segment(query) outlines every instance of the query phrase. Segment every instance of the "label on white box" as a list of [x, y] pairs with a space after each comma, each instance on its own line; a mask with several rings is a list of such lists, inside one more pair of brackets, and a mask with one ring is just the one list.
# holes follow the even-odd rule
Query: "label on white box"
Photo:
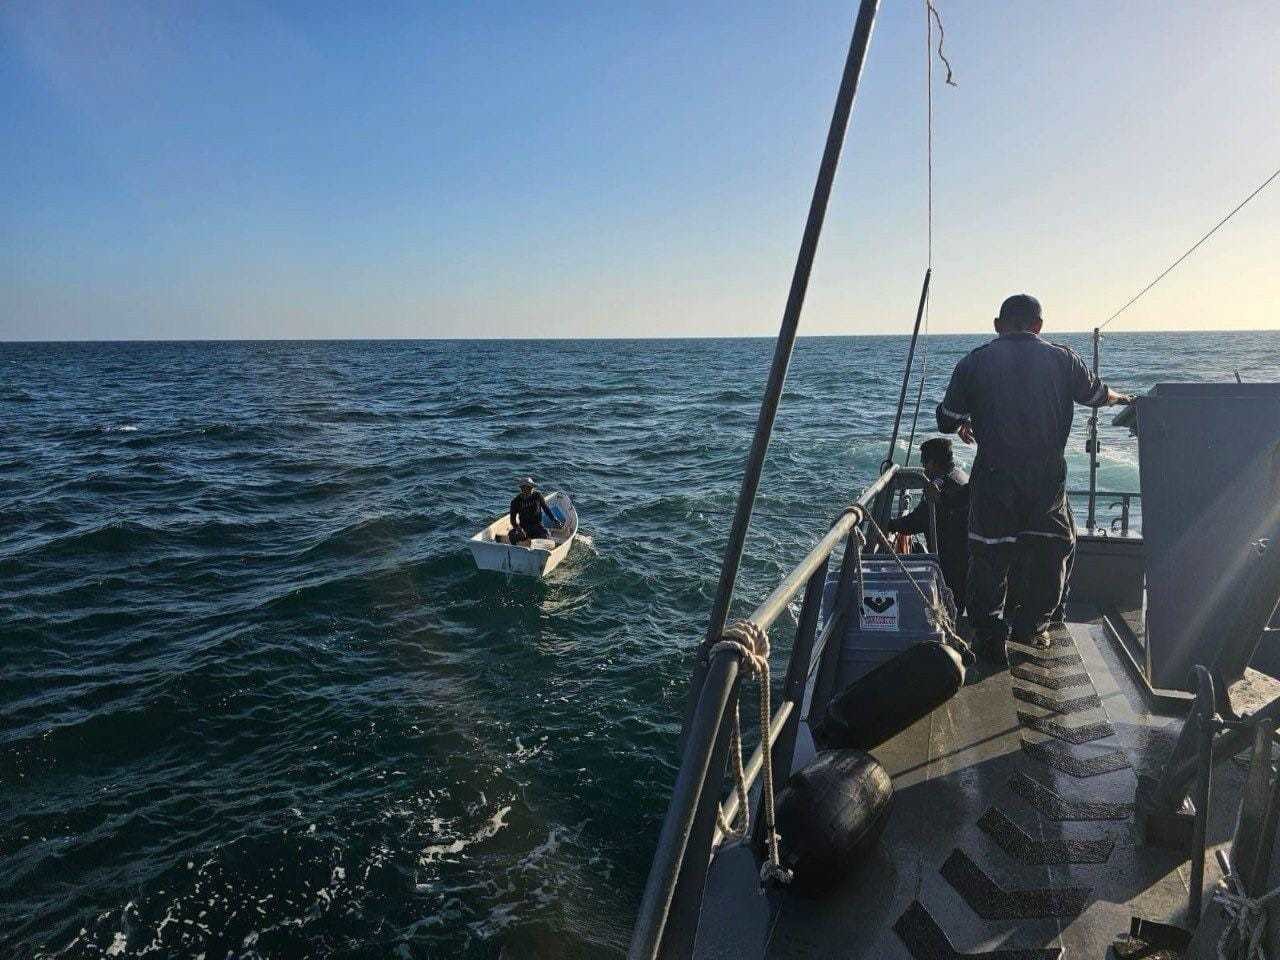
[[898, 594], [897, 590], [880, 590], [864, 588], [861, 607], [861, 630], [899, 632], [899, 617]]

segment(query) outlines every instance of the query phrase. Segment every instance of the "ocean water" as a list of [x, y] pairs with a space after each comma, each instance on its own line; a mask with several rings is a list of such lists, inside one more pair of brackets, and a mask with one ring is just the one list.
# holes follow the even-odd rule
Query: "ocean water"
[[[615, 957], [624, 947], [674, 771], [674, 748], [692, 649], [703, 630], [772, 346], [767, 340], [673, 341], [0, 344], [0, 954], [6, 957], [403, 958]], [[736, 598], [746, 613], [808, 548], [883, 460], [906, 338], [805, 338], [796, 351]], [[587, 535], [545, 583], [475, 571], [463, 541], [506, 506], [519, 473], [574, 496]], [[1103, 372], [1118, 389], [1141, 390], [1164, 379], [1280, 379], [1274, 334], [1108, 335]], [[953, 362], [983, 337], [931, 337], [923, 430]], [[1123, 431], [1105, 428], [1101, 486], [1136, 490], [1135, 449]], [[1072, 442], [1073, 484], [1085, 484], [1082, 415]], [[786, 623], [774, 636], [779, 659], [790, 643]]]

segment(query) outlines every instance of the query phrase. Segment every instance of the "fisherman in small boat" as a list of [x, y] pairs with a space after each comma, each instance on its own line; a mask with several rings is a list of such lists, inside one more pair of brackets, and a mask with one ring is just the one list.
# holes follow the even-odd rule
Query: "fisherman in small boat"
[[536, 489], [536, 485], [532, 477], [525, 477], [520, 483], [520, 493], [513, 498], [510, 505], [510, 514], [511, 528], [508, 539], [513, 545], [534, 539], [549, 538], [550, 534], [543, 522], [544, 513], [551, 520], [554, 516], [542, 493]]
[[930, 535], [930, 506], [936, 511], [936, 531], [939, 543], [928, 542], [929, 549], [937, 554], [945, 582], [952, 592], [958, 608], [964, 609], [969, 558], [968, 533], [969, 505], [968, 474], [955, 463], [951, 441], [944, 437], [934, 437], [922, 443], [919, 450], [922, 467], [929, 481], [924, 488], [924, 498], [914, 510], [889, 522], [884, 528], [889, 532]]
[[[1006, 661], [1005, 642], [1010, 638], [1041, 647], [1048, 647], [1047, 627], [1063, 596], [1068, 558], [1075, 544], [1074, 524], [1066, 494], [1066, 447], [1076, 403], [1092, 407], [1131, 402], [1095, 377], [1074, 350], [1041, 338], [1041, 306], [1034, 297], [1020, 293], [1004, 300], [994, 324], [998, 337], [966, 355], [957, 365], [936, 415], [939, 429], [978, 444], [970, 485], [969, 545], [970, 549], [966, 604], [979, 653], [996, 662]], [[1011, 566], [1020, 564], [1019, 601], [1008, 622], [1003, 618]]]

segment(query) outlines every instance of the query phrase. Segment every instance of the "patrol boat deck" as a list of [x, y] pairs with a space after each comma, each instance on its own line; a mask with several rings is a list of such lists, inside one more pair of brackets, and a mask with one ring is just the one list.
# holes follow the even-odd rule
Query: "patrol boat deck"
[[[1270, 754], [1280, 711], [1280, 681], [1246, 668], [1218, 693], [1158, 689], [1149, 682], [1168, 653], [1157, 636], [1143, 636], [1143, 557], [1151, 548], [1139, 537], [1081, 536], [1067, 622], [1054, 628], [1047, 651], [1010, 643], [1008, 667], [976, 664], [956, 696], [871, 751], [892, 777], [896, 797], [876, 853], [822, 897], [806, 897], [759, 879], [764, 850], [758, 812], [751, 842], [726, 842], [714, 825], [717, 806], [731, 820], [738, 802], [713, 771], [724, 770], [729, 712], [740, 689], [736, 656], [712, 657], [688, 730], [685, 753], [632, 945], [631, 957], [758, 958], [948, 958], [967, 955], [1033, 960], [1063, 957], [1213, 956], [1225, 920], [1209, 895], [1224, 879], [1224, 863], [1250, 882], [1253, 896], [1280, 883], [1272, 845], [1280, 800]], [[825, 624], [817, 616], [833, 548], [844, 542], [840, 571], [867, 569], [858, 528], [894, 509], [902, 488], [920, 485], [919, 472], [890, 467], [750, 618], [766, 630], [790, 597], [804, 591], [805, 600], [770, 733], [775, 789], [815, 755], [810, 731], [825, 703], [823, 674], [834, 671], [841, 645], [856, 637], [856, 615], [840, 603]], [[1225, 664], [1254, 656], [1280, 594], [1280, 565], [1265, 551], [1256, 555], [1271, 587], [1238, 606], [1238, 641], [1199, 651], [1203, 676], [1222, 679]], [[1248, 442], [1271, 450], [1261, 468], [1280, 486], [1280, 389], [1258, 407], [1271, 432]], [[1272, 501], [1247, 512], [1256, 528], [1272, 536], [1279, 521]], [[760, 810], [762, 751], [746, 765], [754, 811]], [[1159, 390], [1138, 404], [1164, 437]], [[1250, 735], [1261, 736], [1262, 760], [1250, 770]], [[1190, 952], [1141, 952], [1143, 944], [1171, 944]], [[843, 590], [861, 590], [857, 576], [840, 576]], [[1212, 768], [1201, 729], [1214, 736]], [[1162, 514], [1148, 510], [1144, 521], [1160, 523]], [[1159, 437], [1145, 445], [1159, 459]], [[1263, 786], [1245, 792], [1249, 774]]]
[[[1113, 940], [1129, 930], [1133, 916], [1185, 927], [1189, 893], [1187, 859], [1183, 854], [1138, 846], [1133, 822], [1137, 771], [1157, 772], [1172, 745], [1177, 722], [1152, 712], [1114, 650], [1105, 621], [1076, 606], [1069, 623], [1053, 632], [1053, 648], [1042, 652], [1011, 644], [1009, 670], [978, 669], [952, 701], [872, 752], [894, 778], [895, 804], [876, 857], [861, 866], [834, 893], [817, 900], [782, 894], [763, 955], [771, 957], [911, 958], [921, 960], [1000, 950], [1004, 958], [1106, 957]], [[1245, 769], [1230, 763], [1219, 772], [1208, 835], [1211, 851], [1228, 843]], [[1212, 887], [1221, 877], [1215, 857], [1206, 859], [1206, 882]], [[742, 955], [741, 951], [703, 951], [711, 942], [700, 935], [697, 956]], [[708, 930], [736, 926], [731, 915], [718, 922], [709, 916]], [[1248, 691], [1255, 700], [1270, 684], [1258, 683]]]

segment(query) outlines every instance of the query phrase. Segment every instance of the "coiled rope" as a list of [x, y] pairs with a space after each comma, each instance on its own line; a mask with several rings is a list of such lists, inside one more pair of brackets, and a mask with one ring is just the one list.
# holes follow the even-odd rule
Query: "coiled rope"
[[1268, 960], [1261, 941], [1266, 931], [1268, 918], [1266, 905], [1280, 894], [1280, 886], [1256, 899], [1251, 899], [1245, 894], [1243, 886], [1234, 873], [1228, 873], [1224, 884], [1214, 893], [1214, 901], [1222, 907], [1229, 921], [1218, 940], [1216, 952], [1218, 960]]
[[[762, 763], [762, 803], [764, 814], [767, 857], [760, 871], [761, 881], [788, 884], [792, 878], [792, 872], [781, 866], [779, 855], [779, 837], [776, 830], [770, 733], [771, 726], [769, 644], [767, 633], [752, 621], [738, 620], [726, 626], [722, 639], [711, 647], [708, 656], [713, 657], [720, 652], [732, 652], [739, 656], [742, 668], [757, 679]], [[717, 820], [723, 834], [731, 840], [745, 840], [750, 830], [749, 799], [743, 758], [740, 713], [735, 704], [729, 747], [739, 807], [733, 824], [726, 822], [721, 809], [717, 808]]]

